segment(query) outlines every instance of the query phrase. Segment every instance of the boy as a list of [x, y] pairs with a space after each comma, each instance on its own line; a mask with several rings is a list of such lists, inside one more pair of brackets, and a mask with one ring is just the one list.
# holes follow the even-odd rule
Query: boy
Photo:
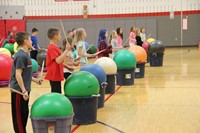
[[37, 55], [38, 53], [38, 49], [42, 49], [38, 46], [38, 38], [37, 37], [38, 33], [38, 29], [37, 28], [33, 28], [32, 31], [31, 37], [32, 45], [32, 49], [30, 53], [31, 58], [36, 60]]
[[32, 76], [32, 66], [31, 59], [29, 55], [29, 50], [32, 46], [32, 42], [28, 33], [24, 32], [18, 32], [16, 35], [16, 41], [19, 46], [19, 50], [16, 54], [14, 58], [12, 69], [12, 71], [10, 81], [10, 87], [15, 90], [21, 92], [22, 92], [23, 95], [16, 93], [11, 90], [11, 96], [12, 116], [14, 129], [16, 133], [26, 133], [26, 126], [28, 118], [29, 110], [28, 104], [29, 102], [29, 97], [31, 89], [31, 80], [32, 80], [38, 84], [42, 84], [42, 80], [41, 78], [37, 79], [33, 77]]
[[50, 43], [48, 47], [46, 58], [46, 64], [47, 72], [45, 78], [45, 79], [49, 80], [51, 88], [51, 92], [54, 92], [61, 93], [61, 81], [64, 80], [63, 71], [63, 63], [64, 59], [66, 56], [69, 50], [66, 48], [65, 51], [64, 50], [62, 54], [61, 51], [58, 45], [61, 39], [61, 37], [59, 29], [55, 28], [50, 28], [47, 33], [49, 40], [50, 38]]

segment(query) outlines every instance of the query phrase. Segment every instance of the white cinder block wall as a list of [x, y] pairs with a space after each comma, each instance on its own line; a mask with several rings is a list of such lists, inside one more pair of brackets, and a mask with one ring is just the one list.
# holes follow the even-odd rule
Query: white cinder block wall
[[99, 0], [81, 1], [77, 2], [70, 0], [67, 2], [56, 2], [53, 0], [1, 0], [0, 3], [1, 6], [11, 6], [24, 5], [25, 7], [25, 15], [28, 16], [46, 16], [67, 15], [82, 15], [83, 4], [88, 6], [88, 10], [90, 15], [107, 14], [119, 14], [138, 13], [159, 12], [180, 11], [200, 10], [200, 0]]

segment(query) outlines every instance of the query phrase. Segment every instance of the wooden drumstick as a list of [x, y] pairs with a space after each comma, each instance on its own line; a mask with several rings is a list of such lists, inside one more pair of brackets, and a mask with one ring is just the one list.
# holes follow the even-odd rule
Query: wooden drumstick
[[64, 28], [63, 24], [61, 20], [59, 20], [61, 25], [62, 30], [67, 43], [69, 43], [67, 39], [67, 38]]
[[10, 90], [23, 96], [23, 93], [20, 92], [14, 89], [10, 88]]
[[44, 59], [42, 63], [41, 74], [40, 72], [41, 78], [43, 77], [43, 73], [45, 60]]

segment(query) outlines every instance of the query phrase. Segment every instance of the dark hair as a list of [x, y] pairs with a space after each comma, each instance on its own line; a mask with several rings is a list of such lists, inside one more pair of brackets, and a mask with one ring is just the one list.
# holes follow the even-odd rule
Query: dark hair
[[8, 35], [11, 35], [9, 34], [13, 32], [10, 30], [8, 30]]
[[24, 44], [24, 40], [27, 39], [29, 39], [30, 34], [26, 32], [18, 32], [17, 34], [16, 32], [15, 39], [16, 41], [19, 46], [23, 45]]
[[67, 32], [68, 34], [72, 32], [73, 31], [69, 30]]
[[63, 39], [63, 46], [62, 50], [64, 51], [66, 49], [66, 45], [67, 41], [71, 45], [72, 45], [73, 39], [74, 38], [68, 37], [67, 36], [67, 40], [66, 42], [66, 39]]
[[122, 40], [123, 38], [123, 33], [124, 32], [120, 33], [120, 29], [123, 29], [120, 27], [119, 26], [116, 30], [117, 34], [121, 37]]
[[100, 29], [98, 37], [98, 45], [97, 45], [99, 49], [100, 47], [100, 43], [103, 41], [107, 44], [106, 36], [105, 35], [107, 31], [106, 29]]
[[32, 34], [34, 32], [38, 32], [38, 29], [37, 28], [33, 28], [32, 30]]
[[56, 34], [57, 36], [59, 32], [60, 32], [58, 28], [50, 28], [47, 33], [47, 35], [49, 39], [53, 39], [53, 38]]

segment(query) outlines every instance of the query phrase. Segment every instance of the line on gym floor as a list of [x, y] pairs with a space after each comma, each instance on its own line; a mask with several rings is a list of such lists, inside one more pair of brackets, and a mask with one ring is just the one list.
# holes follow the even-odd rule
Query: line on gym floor
[[99, 123], [110, 128], [115, 130], [120, 133], [126, 133], [114, 127], [102, 122], [98, 121], [96, 122]]

